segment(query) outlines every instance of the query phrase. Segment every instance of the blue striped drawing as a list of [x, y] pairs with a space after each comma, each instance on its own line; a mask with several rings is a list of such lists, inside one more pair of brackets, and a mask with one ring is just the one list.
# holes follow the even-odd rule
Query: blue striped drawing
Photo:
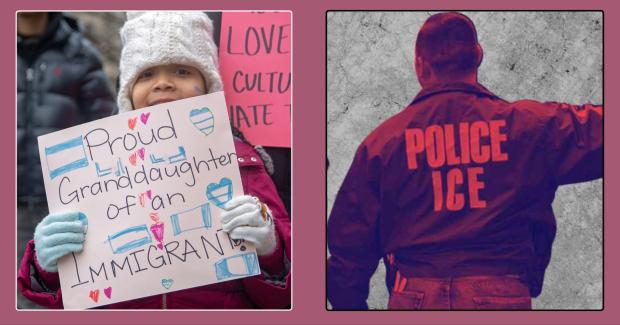
[[47, 165], [50, 179], [53, 179], [58, 176], [77, 169], [86, 167], [88, 166], [88, 162], [85, 149], [83, 145], [83, 136], [79, 136], [45, 148], [46, 163]]
[[144, 225], [133, 226], [118, 232], [112, 235], [108, 235], [106, 242], [108, 242], [114, 254], [118, 254], [123, 253], [150, 243], [152, 242], [152, 239], [146, 224], [142, 224]]
[[124, 175], [124, 167], [120, 158], [118, 158], [117, 165], [117, 169], [115, 173], [116, 176]]
[[227, 202], [232, 199], [232, 180], [226, 177], [222, 177], [219, 183], [209, 183], [206, 189], [206, 194], [209, 201], [217, 206], [222, 209]]
[[194, 109], [190, 111], [190, 120], [193, 125], [204, 134], [208, 135], [213, 132], [214, 128], [214, 116], [212, 112], [206, 107], [198, 109]]
[[112, 168], [111, 167], [106, 169], [101, 169], [99, 165], [100, 164], [96, 162], [95, 164], [96, 170], [98, 177], [102, 177], [107, 175], [111, 173]]
[[[260, 274], [260, 271], [256, 253], [252, 252], [248, 252], [228, 257], [221, 260], [215, 263], [216, 276], [217, 280], [224, 280], [241, 277]], [[240, 267], [239, 263], [244, 263]], [[234, 268], [234, 272], [230, 270]]]
[[168, 159], [169, 159], [169, 163], [175, 163], [181, 161], [186, 160], [186, 155], [185, 150], [183, 146], [179, 146], [178, 148], [179, 152], [178, 154], [170, 156]]
[[187, 231], [199, 229], [208, 229], [212, 227], [212, 218], [209, 203], [205, 203], [197, 207], [174, 214], [170, 216], [174, 235], [176, 236]]
[[79, 220], [82, 224], [84, 231], [85, 234], [88, 228], [88, 220], [85, 214], [81, 212], [78, 215], [78, 222]]
[[164, 158], [159, 158], [154, 155], [155, 154], [150, 154], [150, 157], [149, 155], [151, 162], [151, 163], [155, 164], [156, 163], [160, 163], [165, 161]]

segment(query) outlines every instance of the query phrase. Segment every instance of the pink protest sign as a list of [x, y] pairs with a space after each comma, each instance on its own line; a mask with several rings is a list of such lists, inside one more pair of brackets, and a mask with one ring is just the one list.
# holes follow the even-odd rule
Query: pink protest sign
[[291, 89], [292, 85], [291, 72], [291, 12], [224, 12], [222, 16], [220, 47], [220, 68], [229, 115], [233, 125], [241, 130], [250, 142], [266, 146], [291, 147]]

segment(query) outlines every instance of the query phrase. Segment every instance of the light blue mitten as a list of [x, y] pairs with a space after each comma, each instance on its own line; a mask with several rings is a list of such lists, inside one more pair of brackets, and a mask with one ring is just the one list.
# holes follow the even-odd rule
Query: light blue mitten
[[82, 250], [88, 222], [85, 214], [78, 212], [65, 212], [67, 213], [51, 214], [45, 217], [37, 226], [34, 233], [34, 237], [36, 256], [40, 266], [47, 272], [57, 272], [57, 262], [60, 257], [72, 252], [78, 252]]

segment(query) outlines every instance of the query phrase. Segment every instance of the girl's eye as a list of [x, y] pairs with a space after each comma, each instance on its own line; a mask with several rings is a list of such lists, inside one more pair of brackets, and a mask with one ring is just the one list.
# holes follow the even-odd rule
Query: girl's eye
[[139, 75], [138, 80], [145, 79], [151, 77], [152, 77], [153, 73], [151, 70], [147, 70], [143, 72]]
[[182, 76], [191, 74], [190, 70], [185, 68], [178, 68], [177, 70], [177, 74]]

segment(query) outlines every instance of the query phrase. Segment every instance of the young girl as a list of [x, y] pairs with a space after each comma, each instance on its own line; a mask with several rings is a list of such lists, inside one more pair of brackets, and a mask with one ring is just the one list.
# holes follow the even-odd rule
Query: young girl
[[[238, 130], [234, 130], [234, 141], [245, 195], [233, 198], [225, 206], [225, 211], [221, 217], [222, 228], [233, 239], [242, 239], [255, 245], [261, 268], [261, 275], [103, 306], [102, 308], [152, 309], [171, 308], [223, 309], [244, 308], [287, 308], [290, 304], [290, 222], [273, 182], [267, 173], [263, 159], [268, 160], [268, 156], [260, 149], [256, 150], [248, 144]], [[120, 63], [120, 86], [118, 99], [120, 113], [163, 103], [222, 90], [221, 79], [218, 71], [217, 49], [212, 38], [213, 26], [206, 14], [199, 12], [147, 12], [143, 13], [128, 13], [128, 19], [121, 31], [123, 47]], [[57, 260], [68, 253], [82, 251], [85, 235], [82, 224], [85, 215], [78, 212], [47, 215], [36, 228], [33, 239], [29, 242], [19, 270], [18, 283], [23, 296], [45, 307], [63, 308], [57, 268]]]

